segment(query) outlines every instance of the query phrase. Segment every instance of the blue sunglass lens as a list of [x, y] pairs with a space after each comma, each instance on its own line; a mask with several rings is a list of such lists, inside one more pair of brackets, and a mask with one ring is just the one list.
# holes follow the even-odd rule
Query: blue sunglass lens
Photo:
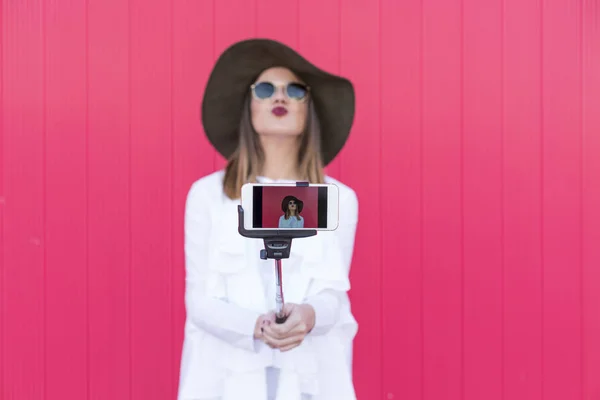
[[[266, 82], [260, 82], [254, 86], [254, 92], [257, 97], [261, 99], [266, 99], [272, 96], [275, 92], [275, 87], [272, 83]], [[307, 87], [301, 84], [297, 83], [291, 83], [287, 85], [286, 90], [288, 97], [294, 99], [302, 99], [306, 96], [307, 92]]]
[[288, 84], [287, 91], [289, 98], [300, 99], [305, 98], [307, 91], [306, 87], [300, 84], [294, 83]]
[[261, 99], [265, 99], [271, 97], [273, 94], [275, 89], [273, 85], [267, 82], [262, 82], [254, 86], [254, 91], [257, 97]]

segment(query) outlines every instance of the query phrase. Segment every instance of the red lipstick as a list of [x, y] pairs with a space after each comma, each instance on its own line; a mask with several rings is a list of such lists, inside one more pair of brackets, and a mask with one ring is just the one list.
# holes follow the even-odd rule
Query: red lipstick
[[274, 108], [273, 107], [272, 113], [277, 116], [283, 116], [287, 114], [288, 113], [287, 109], [281, 106], [279, 106]]

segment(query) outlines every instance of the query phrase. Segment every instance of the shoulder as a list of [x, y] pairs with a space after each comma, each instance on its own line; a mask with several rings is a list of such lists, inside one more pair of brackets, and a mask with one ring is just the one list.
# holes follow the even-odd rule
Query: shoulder
[[222, 191], [223, 187], [224, 170], [219, 170], [204, 176], [192, 183], [190, 190], [190, 192], [213, 191], [217, 190]]
[[224, 170], [220, 170], [204, 176], [198, 179], [191, 184], [187, 197], [187, 207], [203, 203], [214, 203], [222, 201], [225, 196], [223, 189]]

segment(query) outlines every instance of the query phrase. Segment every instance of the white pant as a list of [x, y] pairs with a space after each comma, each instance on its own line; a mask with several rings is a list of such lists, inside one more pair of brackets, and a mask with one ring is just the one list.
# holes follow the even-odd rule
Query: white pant
[[[266, 385], [267, 383], [267, 390], [268, 400], [275, 400], [276, 398], [278, 378], [279, 376], [279, 369], [269, 367], [266, 372], [267, 380]], [[302, 400], [310, 400], [312, 396], [304, 394], [302, 396]]]
[[[267, 378], [266, 382], [267, 388], [267, 400], [275, 400], [276, 398], [278, 378], [279, 376], [279, 369], [268, 367], [266, 373]], [[302, 394], [302, 400], [310, 400], [312, 396]], [[219, 398], [212, 398], [210, 399], [201, 399], [204, 400], [222, 400]]]

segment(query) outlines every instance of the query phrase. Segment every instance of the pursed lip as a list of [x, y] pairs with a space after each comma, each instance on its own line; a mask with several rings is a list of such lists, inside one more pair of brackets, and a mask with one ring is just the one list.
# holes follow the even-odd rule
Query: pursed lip
[[287, 114], [288, 113], [287, 109], [281, 106], [277, 106], [272, 109], [272, 113], [277, 116], [283, 116]]

